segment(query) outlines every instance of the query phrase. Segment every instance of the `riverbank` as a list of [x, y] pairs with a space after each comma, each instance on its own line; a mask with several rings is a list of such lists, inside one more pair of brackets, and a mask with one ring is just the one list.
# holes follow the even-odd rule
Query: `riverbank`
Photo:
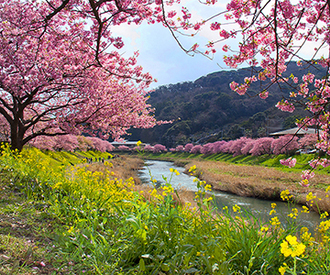
[[[196, 166], [195, 176], [211, 185], [213, 190], [227, 192], [241, 196], [250, 197], [254, 197], [267, 200], [281, 200], [281, 191], [288, 190], [293, 197], [292, 198], [296, 203], [308, 206], [311, 210], [324, 212], [325, 211], [330, 212], [330, 199], [326, 190], [330, 185], [330, 177], [324, 169], [319, 174], [317, 171], [315, 176], [311, 181], [311, 187], [302, 187], [299, 183], [301, 180], [301, 170], [297, 169], [290, 170], [287, 168], [281, 168], [278, 164], [277, 167], [269, 167], [261, 166], [259, 162], [255, 165], [240, 163], [236, 164], [220, 160], [204, 159], [199, 157], [182, 154], [186, 157], [181, 158], [176, 154], [166, 153], [168, 154], [152, 154], [144, 153], [141, 158], [173, 161], [176, 165], [185, 167], [187, 174], [191, 166]], [[306, 200], [307, 195], [311, 193], [316, 197], [312, 200]], [[268, 164], [275, 160], [265, 160]]]
[[[279, 212], [271, 215], [264, 221], [250, 216], [246, 217], [238, 204], [227, 208], [223, 208], [223, 213], [217, 213], [205, 196], [205, 192], [200, 192], [197, 197], [198, 207], [194, 209], [179, 206], [173, 199], [173, 193], [168, 186], [151, 192], [150, 201], [141, 196], [141, 192], [132, 192], [132, 180], [119, 179], [117, 169], [121, 167], [133, 175], [137, 170], [127, 168], [134, 165], [135, 155], [132, 159], [118, 158], [103, 162], [84, 163], [86, 156], [104, 158], [96, 152], [81, 153], [77, 152], [44, 152], [34, 149], [24, 150], [19, 156], [5, 148], [0, 157], [0, 191], [0, 274], [181, 274], [239, 274], [248, 273], [277, 274], [279, 269], [295, 270], [300, 274], [329, 274], [329, 220], [321, 219], [313, 238], [306, 227], [302, 232], [296, 225], [296, 214], [294, 210], [287, 216], [288, 226], [278, 219]], [[285, 256], [282, 247], [295, 237], [303, 255], [299, 259]], [[271, 205], [273, 213], [278, 207]], [[108, 170], [101, 173], [98, 168]]]

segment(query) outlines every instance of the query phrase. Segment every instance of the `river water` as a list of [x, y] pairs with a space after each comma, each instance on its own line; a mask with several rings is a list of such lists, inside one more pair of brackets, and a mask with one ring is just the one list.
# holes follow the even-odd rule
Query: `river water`
[[[173, 162], [153, 160], [146, 160], [144, 168], [140, 170], [139, 177], [144, 184], [151, 184], [151, 177], [157, 181], [156, 185], [158, 186], [163, 184], [171, 179], [170, 183], [174, 189], [184, 189], [193, 192], [198, 191], [196, 183], [193, 181], [194, 177], [184, 174], [184, 168], [175, 166]], [[216, 191], [212, 192], [214, 195], [216, 203], [220, 212], [224, 206], [228, 206], [228, 208], [232, 210], [232, 206], [237, 205], [251, 213], [255, 216], [265, 221], [269, 220], [272, 216], [268, 215], [271, 209], [271, 203], [276, 203], [276, 210], [279, 220], [285, 225], [288, 217], [286, 216], [290, 213], [293, 206], [283, 202], [275, 201], [263, 200], [247, 197], [242, 197], [232, 194]], [[299, 213], [299, 217], [297, 218], [298, 226], [303, 226], [307, 227], [312, 231], [320, 221], [319, 215], [314, 212], [309, 213]], [[175, 169], [181, 174], [179, 175], [170, 172], [170, 167]], [[302, 206], [296, 206], [300, 212]]]

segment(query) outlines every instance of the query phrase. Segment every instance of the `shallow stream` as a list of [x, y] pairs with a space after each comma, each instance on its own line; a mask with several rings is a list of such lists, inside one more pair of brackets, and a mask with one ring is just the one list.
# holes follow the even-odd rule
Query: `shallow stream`
[[[271, 207], [271, 203], [276, 203], [276, 209], [279, 220], [285, 224], [288, 217], [287, 216], [291, 211], [292, 207], [286, 203], [277, 201], [261, 200], [256, 198], [246, 197], [242, 197], [224, 192], [214, 191], [215, 201], [220, 212], [225, 205], [231, 210], [235, 204], [245, 209], [257, 217], [266, 221], [272, 217], [269, 214]], [[183, 188], [188, 191], [195, 192], [198, 190], [195, 182], [193, 182], [194, 177], [184, 174], [184, 168], [175, 166], [173, 162], [153, 160], [146, 160], [144, 168], [140, 170], [139, 174], [141, 181], [145, 184], [151, 184], [151, 177], [157, 181], [157, 186], [165, 183], [164, 177], [168, 182], [172, 175], [171, 185], [175, 189]], [[312, 232], [320, 220], [318, 214], [314, 212], [308, 213], [300, 213], [301, 206], [297, 206], [299, 212], [299, 216], [297, 220], [299, 226], [307, 226]], [[170, 172], [170, 168], [176, 169], [181, 174], [179, 175]]]

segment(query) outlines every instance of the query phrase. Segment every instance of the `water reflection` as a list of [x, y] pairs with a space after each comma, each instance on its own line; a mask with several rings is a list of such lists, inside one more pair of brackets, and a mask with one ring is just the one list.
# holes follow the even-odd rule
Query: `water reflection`
[[[197, 185], [193, 180], [194, 178], [183, 173], [185, 168], [175, 166], [173, 162], [150, 160], [145, 160], [145, 167], [140, 172], [140, 178], [143, 183], [147, 184], [151, 184], [151, 177], [156, 180], [158, 185], [164, 184], [171, 179], [171, 184], [174, 189], [185, 189], [193, 192], [197, 191]], [[230, 210], [234, 204], [238, 205], [262, 220], [268, 221], [270, 218], [269, 213], [271, 209], [271, 203], [275, 202], [277, 204], [276, 209], [279, 219], [282, 223], [286, 223], [287, 216], [291, 211], [292, 206], [289, 205], [283, 202], [263, 200], [254, 198], [243, 197], [223, 192], [214, 191], [215, 202], [220, 212], [226, 205]], [[318, 214], [312, 212], [310, 213], [301, 213], [298, 222], [298, 226], [306, 226], [311, 230], [315, 228], [316, 224], [318, 224], [320, 220]], [[170, 168], [175, 168], [181, 175], [175, 175], [170, 172]], [[298, 206], [299, 213], [302, 207]]]

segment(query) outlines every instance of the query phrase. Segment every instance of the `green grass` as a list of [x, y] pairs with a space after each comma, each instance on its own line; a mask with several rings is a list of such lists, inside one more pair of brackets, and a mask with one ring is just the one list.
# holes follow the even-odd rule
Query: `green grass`
[[[131, 181], [124, 182], [111, 178], [111, 174], [92, 173], [80, 165], [82, 160], [81, 156], [98, 156], [96, 152], [91, 153], [41, 152], [37, 150], [26, 150], [20, 155], [13, 154], [4, 147], [0, 162], [0, 172], [2, 193], [0, 199], [0, 271], [4, 274], [180, 274], [278, 274], [278, 269], [285, 264], [291, 269], [296, 268], [297, 271], [290, 274], [326, 274], [330, 270], [329, 235], [330, 222], [324, 220], [316, 239], [312, 240], [297, 229], [294, 219], [288, 217], [288, 226], [284, 227], [273, 220], [262, 222], [247, 211], [236, 206], [233, 210], [224, 208], [221, 214], [214, 206], [206, 194], [207, 187], [204, 182], [198, 181], [199, 191], [195, 194], [197, 207], [193, 209], [178, 203], [175, 199], [169, 183], [161, 189], [155, 190], [145, 197], [130, 188]], [[304, 255], [299, 257], [285, 257], [281, 251], [281, 245], [288, 235], [298, 236], [298, 241], [306, 245]]]
[[54, 219], [48, 216], [45, 210], [46, 204], [42, 201], [29, 200], [23, 190], [10, 181], [10, 177], [1, 173], [0, 190], [1, 188], [0, 197], [0, 274], [30, 274], [39, 273], [43, 271], [47, 274], [55, 273], [56, 270], [51, 263], [55, 260], [50, 257], [51, 237], [53, 235]]
[[[218, 161], [230, 163], [238, 165], [256, 165], [260, 166], [271, 167], [287, 172], [299, 172], [303, 170], [306, 170], [311, 168], [308, 163], [308, 162], [313, 159], [318, 157], [313, 154], [309, 154], [295, 155], [291, 157], [297, 158], [297, 163], [295, 167], [289, 168], [280, 164], [280, 159], [285, 159], [291, 156], [284, 155], [266, 155], [258, 156], [246, 155], [241, 155], [233, 157], [233, 155], [224, 153], [214, 154], [209, 155], [197, 154], [193, 154], [182, 152], [175, 152], [173, 153], [169, 152], [156, 154], [145, 152], [142, 155], [143, 157], [153, 159], [159, 159], [176, 161], [180, 160], [184, 161], [184, 160], [188, 161], [193, 159], [213, 161]], [[319, 167], [315, 172], [322, 174], [330, 174], [330, 168]]]

